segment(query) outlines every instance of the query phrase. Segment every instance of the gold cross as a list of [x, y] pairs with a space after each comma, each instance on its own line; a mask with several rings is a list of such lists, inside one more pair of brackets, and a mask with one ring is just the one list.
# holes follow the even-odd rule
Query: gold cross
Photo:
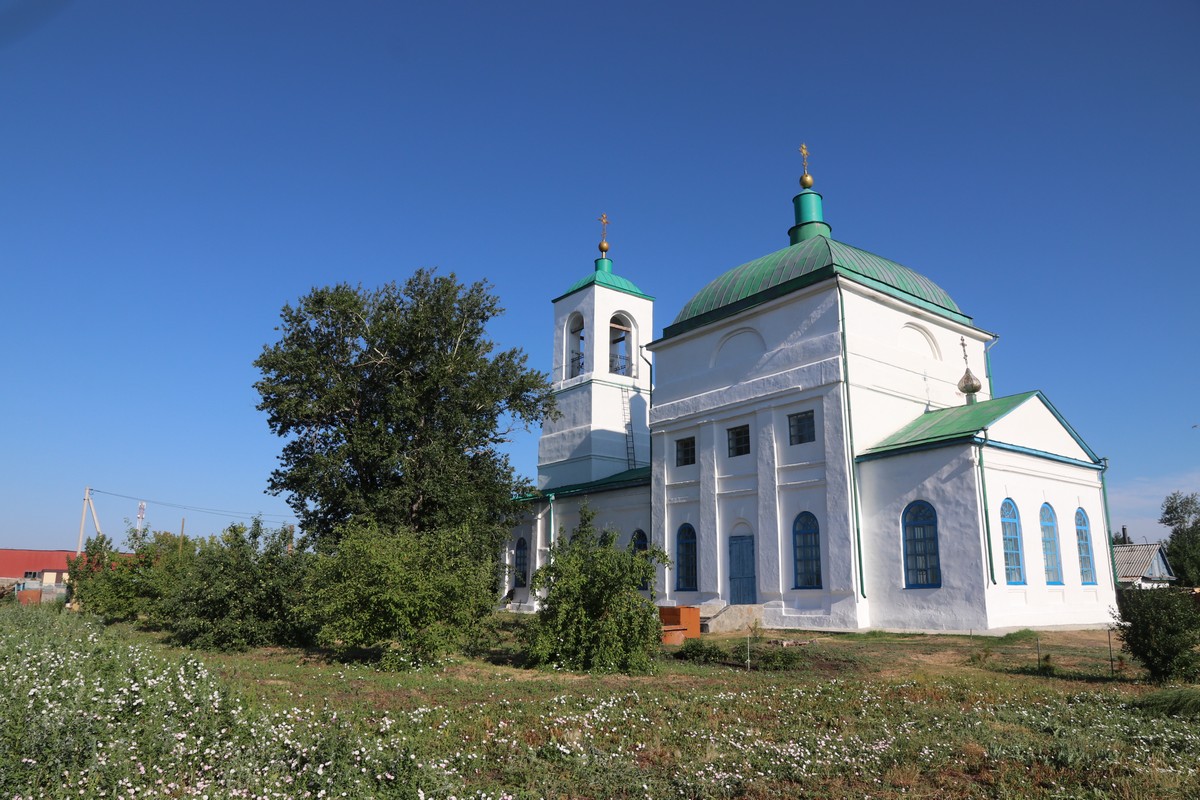
[[602, 213], [598, 219], [602, 224], [602, 241], [606, 241], [606, 230], [609, 223], [606, 213]]
[[809, 152], [805, 143], [802, 143], [799, 150], [803, 158], [803, 170], [804, 174], [808, 174], [807, 163]]

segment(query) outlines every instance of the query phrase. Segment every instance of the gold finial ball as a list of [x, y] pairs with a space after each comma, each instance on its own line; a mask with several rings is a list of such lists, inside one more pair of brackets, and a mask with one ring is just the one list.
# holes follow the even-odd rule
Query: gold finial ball
[[803, 189], [809, 189], [813, 186], [814, 182], [813, 177], [809, 174], [805, 172], [800, 179], [800, 184]]
[[606, 240], [602, 240], [598, 245], [600, 252], [606, 254], [609, 249], [609, 245]]

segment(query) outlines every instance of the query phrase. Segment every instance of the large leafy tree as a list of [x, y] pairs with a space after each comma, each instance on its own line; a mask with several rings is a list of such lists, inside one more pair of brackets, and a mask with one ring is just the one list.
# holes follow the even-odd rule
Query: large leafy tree
[[1181, 586], [1200, 586], [1200, 497], [1197, 493], [1185, 494], [1176, 490], [1163, 501], [1160, 523], [1170, 528], [1171, 532], [1165, 546], [1167, 558]]
[[266, 346], [255, 362], [263, 376], [255, 385], [272, 431], [287, 440], [269, 483], [269, 492], [286, 495], [303, 528], [324, 551], [335, 545], [344, 522], [371, 519], [384, 529], [407, 528], [417, 533], [451, 530], [469, 531], [477, 556], [494, 558], [516, 510], [512, 497], [518, 485], [506, 456], [497, 449], [514, 427], [536, 423], [554, 408], [546, 375], [528, 368], [521, 349], [498, 351], [486, 333], [486, 324], [502, 311], [489, 286], [481, 281], [468, 286], [429, 270], [420, 270], [401, 286], [391, 282], [374, 291], [347, 285], [319, 288], [282, 310], [279, 342]]

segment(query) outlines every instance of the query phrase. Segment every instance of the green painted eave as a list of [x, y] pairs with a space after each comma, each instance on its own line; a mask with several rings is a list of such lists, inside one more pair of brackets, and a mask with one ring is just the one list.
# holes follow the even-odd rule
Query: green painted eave
[[971, 326], [971, 318], [964, 314], [944, 290], [926, 277], [900, 264], [824, 236], [817, 236], [729, 270], [707, 285], [686, 304], [672, 323], [664, 329], [663, 338], [668, 338], [702, 326], [838, 275], [959, 323]]
[[972, 440], [1022, 404], [1036, 397], [1040, 400], [1086, 454], [1094, 464], [1102, 461], [1098, 457], [1040, 391], [1037, 390], [970, 404], [927, 412], [861, 454], [859, 460], [869, 460], [884, 454], [891, 454], [901, 451], [929, 448], [951, 443]]
[[518, 500], [528, 502], [547, 499], [547, 496], [552, 495], [556, 498], [569, 497], [650, 485], [651, 479], [651, 468], [647, 466], [630, 469], [605, 478], [587, 482], [547, 488], [519, 497]]
[[563, 294], [551, 301], [556, 302], [588, 287], [594, 285], [601, 286], [648, 300], [653, 300], [653, 297], [644, 293], [632, 282], [627, 279], [613, 273], [600, 270], [597, 270], [574, 284]]

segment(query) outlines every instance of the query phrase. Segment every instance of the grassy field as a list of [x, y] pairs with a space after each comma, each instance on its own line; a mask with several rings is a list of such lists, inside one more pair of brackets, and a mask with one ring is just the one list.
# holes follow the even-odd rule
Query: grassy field
[[318, 653], [282, 649], [191, 657], [127, 630], [104, 630], [71, 615], [0, 609], [0, 640], [8, 659], [0, 669], [0, 794], [4, 797], [360, 797], [591, 798], [1200, 797], [1200, 687], [1154, 687], [1139, 682], [1139, 669], [1110, 661], [1106, 631], [1020, 633], [1001, 638], [873, 634], [851, 635], [762, 633], [799, 642], [791, 669], [760, 670], [771, 646], [756, 642], [750, 670], [743, 665], [746, 636], [715, 640], [735, 653], [724, 664], [700, 665], [665, 657], [657, 675], [641, 677], [577, 675], [521, 668], [513, 636], [522, 619], [503, 617], [501, 634], [480, 659], [453, 658], [437, 668], [408, 673], [381, 673], [366, 665], [334, 663]]

